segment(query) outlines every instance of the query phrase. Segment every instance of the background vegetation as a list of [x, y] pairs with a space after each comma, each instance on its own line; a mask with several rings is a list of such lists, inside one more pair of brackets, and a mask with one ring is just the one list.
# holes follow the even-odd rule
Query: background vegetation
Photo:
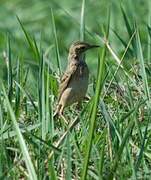
[[[69, 1], [43, 0], [25, 0], [27, 1], [16, 0], [10, 1], [0, 0], [0, 76], [1, 81], [0, 88], [0, 179], [84, 179], [149, 179], [151, 175], [151, 105], [150, 95], [151, 75], [151, 9], [151, 2], [148, 0], [123, 1], [109, 0], [95, 1], [97, 0]], [[90, 71], [90, 82], [88, 92], [90, 99], [88, 102], [83, 102], [81, 111], [78, 111], [74, 105], [65, 111], [65, 116], [69, 121], [69, 126], [61, 119], [54, 119], [53, 115], [56, 105], [58, 82], [61, 75], [67, 63], [68, 49], [71, 43], [80, 39], [93, 44], [98, 44], [101, 46], [99, 50], [88, 52], [86, 56]]]

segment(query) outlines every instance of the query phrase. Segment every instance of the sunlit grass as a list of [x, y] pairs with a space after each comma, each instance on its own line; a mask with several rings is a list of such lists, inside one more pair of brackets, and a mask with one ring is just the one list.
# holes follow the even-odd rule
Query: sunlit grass
[[[1, 63], [0, 67], [1, 81], [0, 90], [1, 94], [0, 101], [0, 143], [1, 147], [0, 156], [0, 179], [22, 179], [20, 178], [29, 179], [80, 179], [146, 179], [151, 176], [150, 169], [151, 158], [150, 139], [151, 135], [150, 110], [150, 87], [151, 83], [150, 46], [151, 33], [150, 18], [150, 11], [146, 11], [148, 4], [146, 3], [141, 4], [137, 3], [136, 8], [132, 1], [123, 2], [120, 6], [117, 2], [111, 4], [107, 1], [96, 1], [96, 4], [89, 1], [84, 0], [78, 4], [72, 1], [68, 3], [64, 0], [60, 2], [46, 1], [46, 4], [39, 0], [36, 5], [33, 1], [28, 1], [23, 5], [20, 0], [16, 0], [14, 3], [2, 2], [3, 8], [7, 7], [8, 15], [2, 10], [2, 15], [5, 20], [4, 26], [0, 23], [1, 32], [0, 37]], [[90, 85], [87, 93], [90, 97], [89, 101], [84, 101], [80, 112], [74, 106], [65, 109], [65, 115], [69, 120], [69, 125], [66, 125], [62, 119], [54, 119], [53, 116], [56, 106], [59, 79], [67, 62], [67, 49], [72, 42], [79, 39], [102, 46], [98, 50], [86, 55], [89, 62], [90, 74]], [[13, 17], [14, 21], [10, 21], [10, 10], [15, 7], [18, 7]], [[142, 11], [133, 12], [128, 10], [140, 9], [143, 7]], [[25, 10], [19, 12], [18, 8], [24, 6]], [[107, 7], [108, 11], [107, 13], [103, 7]], [[147, 20], [146, 24], [141, 22]], [[143, 15], [143, 11], [148, 13]], [[72, 7], [75, 11], [71, 11]]]

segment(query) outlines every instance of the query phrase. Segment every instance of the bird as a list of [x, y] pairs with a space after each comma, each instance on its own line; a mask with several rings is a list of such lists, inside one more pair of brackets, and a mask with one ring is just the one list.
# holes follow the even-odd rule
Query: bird
[[58, 115], [62, 117], [66, 121], [63, 115], [64, 108], [71, 105], [75, 103], [80, 103], [84, 98], [86, 94], [88, 86], [89, 76], [89, 70], [86, 62], [85, 59], [84, 53], [88, 50], [92, 49], [93, 48], [97, 48], [100, 46], [96, 45], [91, 45], [88, 43], [80, 41], [77, 41], [72, 44], [69, 49], [68, 60], [67, 68], [66, 69], [61, 79], [59, 86], [58, 104], [56, 110], [55, 114], [54, 116]]

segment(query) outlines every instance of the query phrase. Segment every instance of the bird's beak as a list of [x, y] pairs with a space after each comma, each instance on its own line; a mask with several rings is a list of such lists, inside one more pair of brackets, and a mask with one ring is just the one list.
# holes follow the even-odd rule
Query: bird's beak
[[97, 48], [101, 47], [98, 45], [90, 45], [88, 49]]

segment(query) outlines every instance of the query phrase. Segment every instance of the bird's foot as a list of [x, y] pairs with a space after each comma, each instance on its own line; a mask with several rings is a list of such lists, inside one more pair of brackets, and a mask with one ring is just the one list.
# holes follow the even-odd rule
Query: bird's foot
[[56, 111], [53, 116], [53, 118], [58, 118], [56, 117], [60, 118], [59, 117], [63, 119], [66, 124], [69, 124], [68, 120], [67, 120], [63, 114]]
[[69, 123], [68, 121], [63, 114], [60, 114], [60, 116], [68, 126]]

